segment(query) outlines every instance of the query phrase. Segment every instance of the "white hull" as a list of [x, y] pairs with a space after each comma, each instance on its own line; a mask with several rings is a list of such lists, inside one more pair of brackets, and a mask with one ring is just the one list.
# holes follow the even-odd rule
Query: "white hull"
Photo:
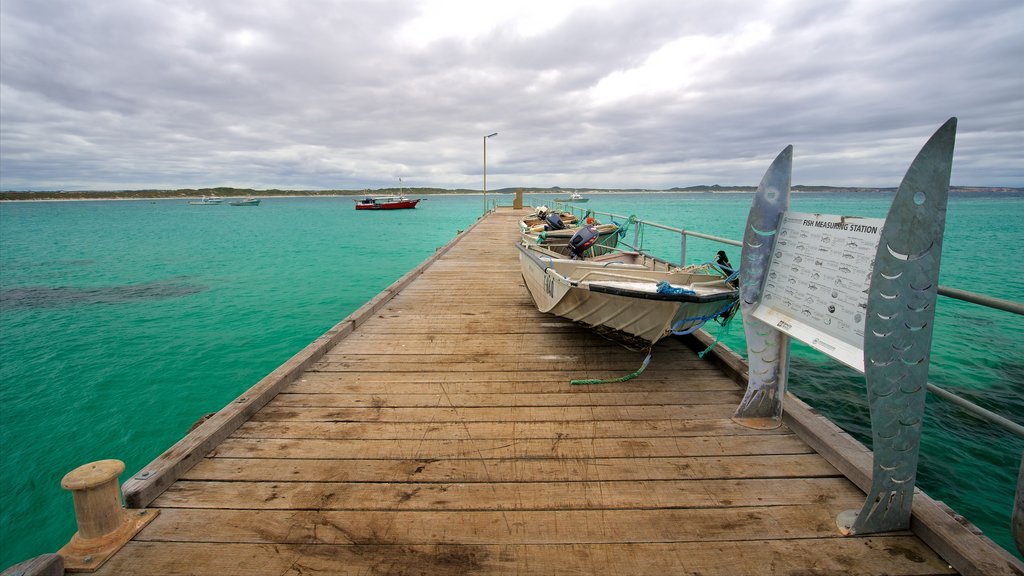
[[[711, 317], [726, 310], [736, 299], [736, 290], [725, 284], [721, 276], [668, 268], [666, 264], [635, 253], [622, 253], [589, 260], [570, 260], [536, 246], [519, 243], [520, 260], [523, 277], [534, 301], [541, 312], [551, 313], [593, 327], [604, 327], [637, 337], [653, 344], [673, 332], [684, 332], [698, 327]], [[663, 280], [669, 282], [672, 287], [691, 289], [697, 294], [689, 295], [660, 294], [656, 285]]]

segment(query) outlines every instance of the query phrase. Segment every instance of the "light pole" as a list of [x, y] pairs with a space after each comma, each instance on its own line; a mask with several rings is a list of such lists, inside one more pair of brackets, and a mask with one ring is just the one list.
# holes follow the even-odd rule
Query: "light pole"
[[486, 216], [487, 208], [487, 202], [486, 198], [487, 188], [487, 151], [487, 140], [492, 137], [496, 136], [499, 133], [495, 132], [483, 137], [483, 176], [484, 174], [483, 187], [484, 213]]

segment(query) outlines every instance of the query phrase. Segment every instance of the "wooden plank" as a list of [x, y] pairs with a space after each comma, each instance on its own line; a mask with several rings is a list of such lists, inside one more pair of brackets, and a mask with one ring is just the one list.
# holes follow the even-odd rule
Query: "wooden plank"
[[24, 561], [9, 567], [3, 571], [2, 576], [61, 576], [65, 573], [64, 566], [64, 560], [61, 555], [52, 553], [41, 555]]
[[558, 406], [655, 406], [709, 404], [728, 404], [735, 406], [742, 397], [739, 391], [678, 392], [638, 392], [589, 394], [584, 388], [573, 391], [537, 394], [442, 393], [438, 394], [420, 393], [398, 394], [323, 393], [309, 394], [282, 392], [274, 400], [274, 405], [280, 407], [408, 407], [535, 407]]
[[139, 541], [161, 541], [279, 543], [340, 543], [421, 545], [444, 544], [576, 544], [692, 541], [715, 542], [750, 540], [807, 538], [838, 538], [833, 520], [839, 506], [808, 504], [789, 506], [631, 510], [366, 511], [300, 510], [244, 510], [177, 508], [163, 509], [160, 515], [135, 538]]
[[[623, 348], [611, 349], [589, 347], [565, 351], [549, 348], [536, 353], [523, 350], [512, 352], [505, 351], [484, 357], [478, 354], [393, 354], [379, 351], [371, 356], [344, 352], [340, 352], [336, 349], [329, 352], [321, 359], [322, 363], [375, 363], [384, 362], [392, 364], [405, 363], [443, 363], [447, 365], [468, 364], [477, 367], [482, 364], [525, 364], [536, 372], [545, 369], [539, 365], [550, 365], [556, 369], [561, 365], [580, 364], [584, 366], [601, 366], [607, 369], [620, 369], [623, 364], [630, 365], [644, 360], [644, 353], [629, 351]], [[662, 355], [660, 350], [651, 357], [657, 359], [649, 368], [677, 372], [681, 370], [711, 371], [720, 373], [717, 368], [691, 354], [681, 354], [673, 350]]]
[[[639, 365], [644, 359], [643, 353], [633, 353], [628, 356], [593, 352], [587, 355], [561, 354], [548, 350], [541, 354], [532, 354], [526, 351], [516, 354], [494, 354], [489, 356], [452, 354], [376, 354], [372, 357], [361, 355], [329, 355], [321, 359], [317, 369], [324, 365], [343, 365], [347, 369], [366, 372], [387, 370], [389, 366], [397, 370], [409, 370], [405, 365], [413, 365], [413, 370], [430, 371], [429, 366], [433, 365], [462, 370], [506, 371], [526, 371], [536, 373], [549, 370], [577, 372], [584, 369], [607, 370], [622, 370], [623, 366]], [[660, 358], [648, 368], [652, 373], [690, 371], [713, 373], [720, 377], [720, 372], [697, 359], [674, 359]]]
[[296, 421], [250, 421], [239, 428], [232, 436], [239, 438], [294, 438], [408, 440], [477, 439], [566, 439], [660, 437], [789, 434], [788, 430], [782, 427], [766, 431], [739, 426], [731, 420], [715, 419], [711, 420], [681, 420], [574, 422], [551, 421], [543, 422], [318, 422]]
[[[381, 373], [410, 372], [421, 375], [433, 372], [460, 372], [467, 373], [467, 380], [471, 380], [473, 375], [479, 371], [500, 372], [507, 374], [514, 374], [521, 379], [528, 380], [543, 372], [557, 372], [565, 375], [563, 382], [568, 385], [571, 380], [586, 379], [591, 374], [615, 374], [609, 378], [614, 379], [630, 373], [641, 366], [643, 357], [628, 364], [603, 361], [585, 362], [576, 362], [553, 359], [532, 362], [525, 358], [512, 362], [502, 363], [483, 357], [477, 362], [419, 362], [419, 355], [406, 358], [403, 362], [388, 363], [386, 358], [356, 362], [342, 362], [322, 361], [311, 367], [311, 371], [326, 372], [354, 372]], [[644, 373], [647, 378], [652, 378], [678, 376], [680, 372], [665, 366], [649, 366]], [[692, 370], [692, 377], [722, 379], [721, 374], [705, 366]]]
[[412, 442], [396, 442], [389, 440], [262, 439], [230, 438], [223, 441], [210, 455], [219, 457], [268, 458], [410, 459], [555, 458], [583, 458], [707, 456], [753, 454], [796, 454], [810, 452], [809, 447], [793, 435], [767, 435], [761, 436], [687, 437], [665, 438], [635, 438], [472, 440], [427, 440]]
[[152, 503], [161, 509], [174, 508], [317, 510], [541, 510], [711, 508], [800, 505], [812, 502], [842, 510], [861, 503], [863, 494], [843, 478], [820, 478], [748, 479], [612, 481], [450, 483], [418, 483], [370, 482], [352, 483], [330, 482], [226, 482], [178, 481]]
[[423, 393], [432, 394], [465, 394], [485, 390], [491, 394], [544, 393], [581, 392], [591, 395], [607, 393], [640, 392], [670, 392], [682, 390], [693, 392], [716, 391], [738, 392], [737, 386], [729, 380], [709, 374], [685, 379], [659, 378], [639, 378], [625, 382], [583, 386], [568, 385], [568, 379], [541, 380], [525, 374], [519, 377], [506, 373], [488, 373], [486, 380], [478, 373], [461, 381], [445, 377], [449, 374], [423, 373], [411, 376], [407, 374], [346, 372], [336, 373], [308, 372], [287, 387], [285, 392], [307, 394], [330, 393], [368, 393], [391, 394]]
[[308, 421], [347, 422], [372, 421], [377, 422], [508, 422], [571, 421], [698, 419], [713, 419], [730, 418], [734, 408], [724, 404], [686, 406], [682, 405], [666, 406], [585, 406], [555, 407], [413, 408], [392, 408], [382, 407], [360, 408], [322, 408], [312, 407], [300, 408], [275, 405], [272, 403], [251, 417], [251, 421], [278, 421], [285, 420]]
[[817, 454], [745, 455], [734, 456], [612, 458], [451, 460], [447, 459], [372, 460], [364, 459], [348, 459], [341, 466], [337, 461], [322, 459], [300, 459], [206, 458], [186, 473], [182, 479], [233, 482], [237, 481], [318, 482], [364, 482], [389, 481], [409, 483], [424, 482], [484, 482], [503, 481], [512, 482], [592, 480], [607, 481], [638, 480], [665, 480], [731, 478], [785, 477], [806, 478], [839, 476], [838, 472]]
[[131, 542], [126, 553], [116, 556], [101, 573], [146, 576], [221, 576], [225, 574], [335, 574], [341, 576], [376, 574], [449, 576], [471, 574], [516, 574], [522, 576], [577, 576], [589, 574], [631, 574], [635, 575], [698, 574], [705, 576], [734, 576], [741, 574], [841, 574], [848, 575], [881, 574], [901, 574], [917, 576], [952, 574], [952, 570], [937, 558], [915, 537], [883, 535], [875, 538], [851, 539], [828, 538], [745, 541], [573, 545], [473, 544], [420, 545], [340, 544], [289, 544], [160, 542]]
[[[536, 334], [496, 334], [483, 338], [476, 335], [466, 335], [462, 338], [447, 338], [440, 334], [408, 334], [397, 340], [389, 334], [374, 334], [358, 333], [344, 346], [347, 354], [371, 355], [383, 352], [390, 354], [469, 354], [474, 355], [507, 353], [510, 349], [530, 354], [563, 354], [567, 353], [580, 354], [604, 348], [617, 352], [622, 348], [615, 343], [590, 335], [585, 339], [566, 339], [564, 335], [544, 333]], [[644, 359], [644, 354], [637, 353], [638, 362]]]

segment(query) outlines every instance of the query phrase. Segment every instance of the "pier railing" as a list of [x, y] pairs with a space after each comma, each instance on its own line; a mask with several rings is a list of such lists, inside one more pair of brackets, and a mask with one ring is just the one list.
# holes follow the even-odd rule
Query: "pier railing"
[[[687, 237], [697, 238], [740, 248], [743, 242], [645, 220], [632, 216], [581, 208], [576, 205], [556, 201], [552, 204], [556, 209], [576, 215], [582, 219], [587, 214], [606, 217], [632, 228], [618, 241], [632, 250], [643, 251], [644, 228], [652, 228], [662, 230], [679, 235], [679, 264], [686, 264]], [[928, 382], [927, 390], [936, 396], [948, 401], [975, 416], [1019, 437], [1024, 438], [1024, 426], [974, 403], [948, 390]], [[997, 310], [1024, 316], [1024, 304], [964, 290], [940, 285], [937, 290], [939, 295]], [[1024, 454], [1022, 454], [1021, 465], [1017, 483], [1014, 509], [1012, 513], [1012, 532], [1017, 547], [1024, 553]], [[632, 242], [626, 239], [632, 233]]]

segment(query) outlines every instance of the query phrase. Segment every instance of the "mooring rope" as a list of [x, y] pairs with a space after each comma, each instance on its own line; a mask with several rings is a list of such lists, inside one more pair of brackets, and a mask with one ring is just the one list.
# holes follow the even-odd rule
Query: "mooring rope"
[[738, 300], [730, 304], [730, 309], [728, 309], [714, 320], [722, 327], [716, 333], [715, 340], [702, 351], [698, 353], [698, 357], [702, 359], [709, 352], [717, 345], [721, 338], [729, 333], [732, 324], [732, 320], [736, 315], [736, 309], [740, 305]]
[[646, 357], [640, 367], [632, 373], [615, 379], [606, 380], [598, 379], [589, 379], [571, 380], [570, 385], [582, 385], [601, 384], [625, 382], [637, 377], [643, 373], [651, 361], [652, 348], [648, 347]]

